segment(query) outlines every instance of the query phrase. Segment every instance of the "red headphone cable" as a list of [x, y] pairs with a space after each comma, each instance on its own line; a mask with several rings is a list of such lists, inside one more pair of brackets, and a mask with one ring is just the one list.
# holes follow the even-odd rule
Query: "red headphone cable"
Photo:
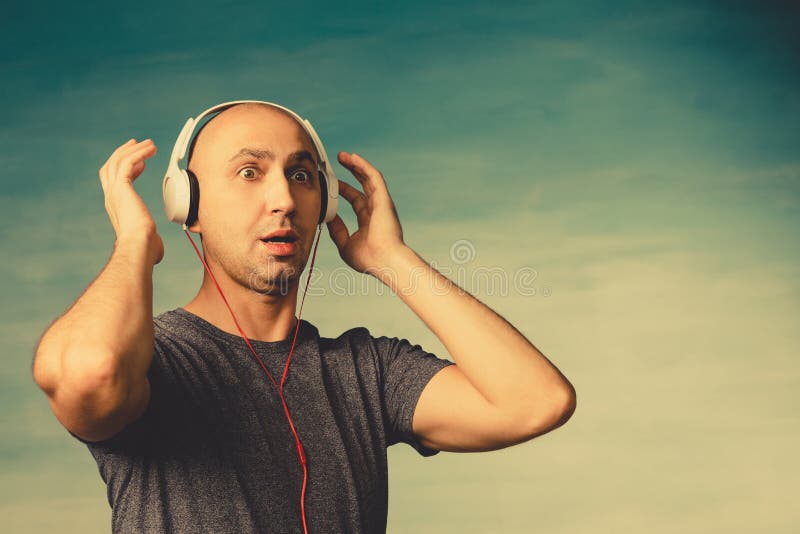
[[[289, 366], [299, 331], [300, 321], [304, 301], [311, 277], [318, 244], [322, 231], [317, 232], [309, 272], [302, 297], [293, 339], [291, 347], [279, 386], [275, 381], [254, 349], [250, 341], [239, 324], [232, 309], [211, 270], [184, 224], [183, 229], [205, 269], [213, 281], [237, 328], [247, 345], [266, 374], [278, 391], [285, 413], [295, 440], [299, 459], [303, 469], [303, 482], [300, 503], [304, 533], [308, 533], [305, 514], [304, 501], [307, 484], [307, 468], [304, 450], [295, 428], [286, 402], [283, 393], [283, 387], [287, 377]], [[322, 225], [320, 224], [317, 229], [320, 230]]]

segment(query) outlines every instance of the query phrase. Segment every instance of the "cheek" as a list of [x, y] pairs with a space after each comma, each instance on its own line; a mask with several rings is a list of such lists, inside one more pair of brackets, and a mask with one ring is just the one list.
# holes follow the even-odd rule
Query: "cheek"
[[260, 206], [255, 197], [242, 195], [237, 196], [228, 192], [215, 193], [209, 192], [204, 197], [202, 192], [199, 209], [199, 215], [207, 224], [212, 223], [216, 226], [230, 228], [241, 226], [247, 222], [251, 216], [257, 212]]
[[308, 190], [308, 189], [299, 193], [295, 196], [298, 207], [303, 207], [303, 212], [304, 218], [314, 218], [313, 224], [315, 224], [319, 214], [321, 203], [321, 195], [319, 189], [313, 190], [315, 189]]

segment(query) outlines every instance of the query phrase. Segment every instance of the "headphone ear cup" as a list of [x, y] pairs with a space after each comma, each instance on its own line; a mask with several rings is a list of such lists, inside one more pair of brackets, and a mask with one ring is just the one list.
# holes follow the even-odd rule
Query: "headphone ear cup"
[[326, 176], [323, 171], [319, 170], [318, 173], [318, 179], [320, 186], [320, 199], [321, 197], [320, 213], [318, 221], [318, 225], [324, 221], [327, 210], [328, 200], [328, 185]]
[[188, 179], [190, 191], [189, 208], [185, 225], [190, 226], [196, 222], [199, 208], [199, 184], [196, 176], [192, 171], [187, 169], [186, 172]]

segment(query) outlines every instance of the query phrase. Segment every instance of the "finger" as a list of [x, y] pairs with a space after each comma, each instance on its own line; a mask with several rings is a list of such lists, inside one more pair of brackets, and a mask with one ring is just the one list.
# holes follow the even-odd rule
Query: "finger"
[[111, 160], [110, 167], [112, 169], [116, 167], [127, 158], [139, 153], [144, 150], [147, 150], [155, 146], [151, 139], [147, 139], [143, 141], [121, 148], [118, 153], [113, 156]]
[[151, 142], [148, 144], [143, 144], [135, 150], [125, 155], [120, 162], [120, 167], [124, 170], [128, 168], [141, 166], [143, 169], [145, 160], [153, 156], [157, 153], [157, 147]]
[[110, 181], [114, 179], [118, 176], [118, 169], [121, 158], [132, 150], [134, 150], [141, 145], [133, 138], [117, 148], [110, 156], [106, 164], [106, 173], [107, 181]]
[[353, 160], [357, 167], [364, 174], [368, 176], [374, 193], [381, 193], [377, 196], [382, 200], [389, 197], [388, 188], [383, 174], [367, 160], [360, 155], [353, 153]]
[[132, 182], [140, 175], [144, 168], [144, 160], [153, 156], [157, 151], [157, 147], [151, 142], [142, 142], [138, 147], [127, 153], [118, 160], [115, 167], [112, 167], [110, 175], [112, 179], [128, 181]]
[[359, 208], [366, 205], [366, 196], [360, 191], [349, 184], [340, 180], [339, 181], [339, 191], [350, 203]]
[[110, 156], [108, 160], [109, 164], [109, 167], [113, 166], [113, 162], [117, 160], [123, 156], [131, 150], [132, 150], [139, 146], [142, 143], [137, 142], [135, 138], [131, 138], [130, 140], [116, 148]]
[[[369, 191], [368, 196], [372, 206], [384, 206], [388, 203], [391, 204], [391, 198], [383, 174], [363, 157], [354, 153], [348, 158], [352, 168], [351, 172], [356, 176], [366, 177], [365, 181], [361, 182], [364, 186], [365, 191]], [[340, 152], [340, 160], [342, 155], [348, 153]]]
[[367, 198], [359, 191], [345, 182], [339, 180], [339, 192], [351, 205], [355, 214], [356, 214], [359, 227], [365, 226], [369, 222], [370, 214]]
[[115, 149], [107, 161], [107, 168], [109, 170], [115, 166], [115, 162], [117, 162], [128, 154], [146, 144], [150, 141], [149, 139], [139, 142], [132, 138], [127, 142]]
[[365, 169], [358, 164], [355, 159], [355, 154], [349, 154], [343, 151], [338, 153], [338, 158], [341, 164], [350, 171], [353, 175], [362, 185], [366, 194], [371, 195], [374, 191], [374, 185], [373, 185], [369, 175], [365, 171]]
[[135, 138], [132, 138], [127, 141], [115, 149], [100, 169], [99, 174], [102, 184], [105, 190], [105, 182], [108, 176], [108, 170], [115, 157], [123, 150], [127, 147], [131, 146], [132, 144], [136, 144]]
[[125, 150], [125, 149], [138, 143], [135, 138], [132, 138], [127, 141], [121, 145], [117, 147], [111, 155], [111, 157]]
[[327, 223], [330, 236], [339, 251], [342, 251], [349, 237], [349, 232], [345, 224], [338, 214], [333, 219]]

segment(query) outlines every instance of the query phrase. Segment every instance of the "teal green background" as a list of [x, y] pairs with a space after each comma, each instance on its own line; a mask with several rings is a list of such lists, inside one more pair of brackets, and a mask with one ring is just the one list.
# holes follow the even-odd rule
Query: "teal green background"
[[[0, 393], [0, 527], [5, 532], [108, 532], [111, 519], [104, 486], [88, 450], [65, 433], [31, 378], [30, 363], [38, 337], [95, 277], [109, 257], [114, 237], [104, 209], [97, 171], [114, 149], [131, 137], [153, 139], [159, 149], [136, 184], [166, 240], [166, 259], [155, 268], [155, 313], [184, 305], [199, 286], [202, 270], [185, 236], [163, 216], [159, 189], [172, 143], [186, 119], [221, 101], [258, 98], [286, 105], [312, 121], [331, 155], [340, 150], [361, 153], [385, 174], [410, 246], [455, 278], [489, 268], [505, 273], [534, 272], [535, 295], [478, 284], [466, 287], [517, 327], [570, 379], [578, 393], [578, 409], [567, 425], [530, 442], [500, 451], [420, 457], [406, 445], [391, 447], [389, 533], [792, 532], [800, 522], [795, 502], [800, 438], [798, 419], [800, 158], [800, 16], [794, 2], [552, 2], [339, 2], [257, 2], [19, 3], [5, 7], [0, 27], [0, 71], [5, 103], [0, 124], [0, 220], [3, 290]], [[344, 266], [324, 233], [316, 267], [322, 274], [302, 313], [328, 337], [359, 324], [379, 333], [407, 338], [444, 357], [450, 357], [435, 337], [404, 304], [369, 280], [348, 296], [334, 294], [327, 282]], [[467, 239], [475, 255], [460, 265], [450, 248]], [[355, 221], [346, 204], [341, 207], [352, 230]], [[337, 163], [339, 178], [357, 182]]]

